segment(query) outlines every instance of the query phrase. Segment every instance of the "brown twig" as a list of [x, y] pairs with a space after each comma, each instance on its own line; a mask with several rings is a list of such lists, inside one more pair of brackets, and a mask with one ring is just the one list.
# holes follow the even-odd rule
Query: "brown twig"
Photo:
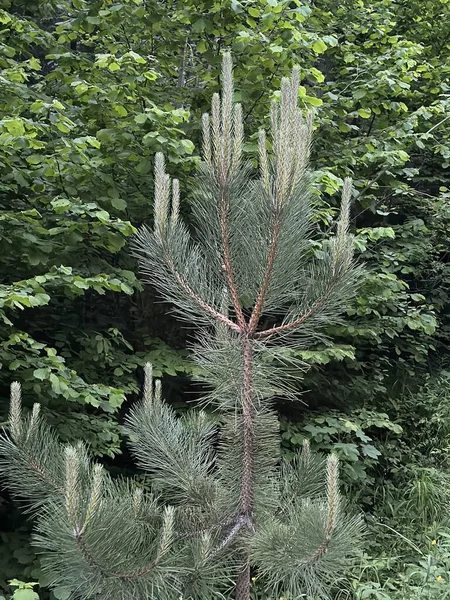
[[83, 532], [79, 531], [75, 531], [75, 538], [78, 546], [87, 563], [92, 567], [96, 568], [105, 577], [117, 579], [133, 579], [144, 576], [151, 572], [158, 564], [158, 560], [155, 559], [145, 567], [134, 571], [126, 572], [119, 572], [111, 571], [105, 568], [94, 558], [89, 549], [84, 538]]
[[294, 321], [283, 325], [273, 327], [256, 333], [254, 336], [255, 339], [263, 339], [275, 334], [284, 333], [293, 329], [301, 325], [308, 319], [320, 310], [327, 299], [331, 293], [333, 289], [334, 285], [331, 285], [325, 294], [304, 314], [300, 317]]
[[254, 308], [251, 315], [248, 328], [251, 335], [253, 335], [258, 325], [269, 286], [275, 260], [277, 245], [281, 229], [280, 224], [280, 215], [278, 214], [274, 226], [272, 236], [266, 267], [261, 286]]
[[215, 309], [208, 304], [199, 296], [192, 289], [177, 270], [174, 265], [171, 259], [167, 257], [167, 264], [172, 272], [180, 286], [185, 292], [191, 298], [206, 312], [215, 319], [226, 325], [234, 331], [241, 331], [240, 327], [225, 315]]
[[228, 205], [225, 184], [222, 184], [221, 188], [221, 196], [219, 205], [220, 209], [220, 224], [222, 244], [224, 268], [230, 293], [239, 327], [239, 330], [244, 329], [246, 324], [241, 305], [236, 284], [234, 279], [229, 242], [228, 223]]

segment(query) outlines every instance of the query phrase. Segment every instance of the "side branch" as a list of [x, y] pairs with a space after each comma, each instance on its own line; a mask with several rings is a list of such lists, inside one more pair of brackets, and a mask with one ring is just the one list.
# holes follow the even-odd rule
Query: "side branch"
[[84, 558], [90, 567], [98, 570], [102, 576], [115, 579], [124, 579], [126, 580], [133, 579], [144, 576], [151, 572], [158, 564], [158, 560], [156, 559], [152, 561], [146, 566], [141, 568], [141, 569], [129, 572], [115, 572], [105, 568], [93, 557], [87, 545], [82, 532], [76, 529], [74, 533], [76, 542], [79, 549]]
[[207, 313], [215, 319], [226, 325], [231, 329], [238, 332], [242, 330], [240, 327], [225, 315], [209, 305], [197, 294], [192, 289], [177, 270], [174, 265], [172, 260], [167, 257], [167, 264], [172, 273], [175, 277], [180, 286], [188, 296], [192, 299]]
[[277, 244], [281, 229], [279, 209], [276, 217], [266, 266], [260, 290], [253, 310], [249, 322], [249, 333], [253, 334], [256, 329], [262, 312], [264, 301], [266, 297], [269, 286], [276, 255]]
[[49, 487], [53, 488], [56, 493], [63, 495], [64, 493], [64, 488], [58, 485], [46, 472], [33, 457], [27, 451], [27, 457], [29, 461], [29, 464], [32, 468], [38, 475]]
[[246, 325], [246, 324], [239, 298], [237, 287], [234, 279], [234, 275], [232, 266], [231, 255], [229, 244], [228, 225], [228, 216], [227, 211], [228, 207], [228, 203], [226, 199], [226, 193], [223, 185], [221, 186], [220, 215], [220, 224], [222, 244], [224, 267], [228, 285], [234, 308], [239, 326], [242, 330]]
[[330, 455], [327, 466], [327, 518], [323, 541], [318, 547], [310, 556], [306, 562], [311, 564], [322, 558], [328, 550], [336, 527], [338, 517], [340, 500], [339, 489], [339, 463], [338, 458], [334, 455]]
[[273, 327], [253, 334], [255, 339], [264, 339], [273, 335], [285, 333], [301, 325], [321, 309], [333, 290], [334, 286], [333, 284], [328, 290], [326, 294], [318, 301], [305, 313], [293, 322], [278, 326]]
[[236, 520], [233, 526], [226, 536], [214, 551], [214, 554], [216, 554], [223, 549], [229, 545], [236, 537], [242, 528], [249, 526], [251, 526], [251, 522], [248, 516], [244, 515], [239, 515]]
[[332, 540], [332, 532], [327, 532], [324, 536], [322, 543], [307, 557], [301, 560], [301, 565], [312, 565], [321, 559], [327, 552], [329, 547]]

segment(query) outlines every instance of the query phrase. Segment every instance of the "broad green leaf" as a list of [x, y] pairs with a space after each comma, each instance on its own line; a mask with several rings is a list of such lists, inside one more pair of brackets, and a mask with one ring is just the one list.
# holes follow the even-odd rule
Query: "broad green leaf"
[[324, 53], [327, 49], [327, 46], [323, 40], [318, 40], [313, 43], [312, 48], [316, 54], [320, 54]]
[[311, 105], [312, 106], [318, 107], [322, 106], [323, 102], [323, 100], [322, 99], [309, 96], [305, 96], [303, 99], [306, 103]]
[[272, 53], [278, 54], [283, 52], [283, 47], [278, 45], [271, 45], [269, 48]]
[[148, 117], [147, 118], [147, 114], [143, 113], [139, 113], [141, 114], [137, 114], [134, 118], [135, 122], [139, 124], [142, 124], [146, 122]]
[[361, 108], [357, 110], [358, 114], [361, 118], [366, 119], [370, 118], [372, 114], [371, 110], [368, 108]]
[[14, 591], [13, 596], [12, 595], [13, 600], [39, 600], [39, 596], [34, 590], [30, 589], [18, 589]]
[[11, 120], [7, 120], [3, 122], [3, 124], [6, 130], [12, 135], [17, 136], [21, 136], [25, 134], [25, 129], [24, 125], [22, 121], [18, 119], [13, 119]]
[[316, 68], [314, 67], [313, 66], [310, 70], [311, 75], [320, 83], [322, 83], [325, 79], [323, 73]]
[[195, 147], [193, 142], [189, 140], [184, 139], [180, 142], [183, 148], [186, 153], [190, 154], [194, 151]]
[[121, 117], [126, 117], [128, 113], [128, 112], [125, 107], [119, 104], [115, 104], [113, 107], [113, 109], [116, 113], [118, 115]]

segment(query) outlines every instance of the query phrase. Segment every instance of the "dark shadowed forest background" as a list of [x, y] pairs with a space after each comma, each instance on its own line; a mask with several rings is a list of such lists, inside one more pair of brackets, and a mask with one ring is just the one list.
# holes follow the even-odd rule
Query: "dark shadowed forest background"
[[[244, 153], [257, 164], [257, 134], [280, 82], [297, 63], [301, 68], [300, 101], [316, 113], [312, 162], [314, 192], [317, 197], [317, 231], [327, 231], [335, 217], [344, 178], [351, 175], [355, 186], [352, 221], [359, 261], [366, 269], [357, 297], [341, 323], [327, 329], [328, 340], [298, 353], [308, 368], [298, 374], [298, 392], [303, 402], [292, 406], [279, 398], [283, 450], [287, 456], [309, 439], [313, 448], [337, 453], [342, 459], [344, 494], [365, 513], [369, 531], [359, 571], [349, 574], [346, 589], [336, 591], [336, 599], [413, 600], [450, 598], [449, 457], [450, 413], [450, 2], [446, 0], [201, 0], [50, 0], [2, 0], [0, 12], [0, 421], [6, 425], [10, 382], [21, 381], [26, 407], [40, 401], [46, 416], [64, 441], [83, 439], [112, 472], [134, 473], [121, 430], [123, 413], [136, 399], [142, 384], [142, 365], [151, 360], [169, 401], [181, 412], [200, 392], [190, 381], [193, 370], [188, 349], [193, 330], [179, 324], [150, 288], [142, 288], [128, 240], [139, 225], [152, 222], [153, 156], [163, 150], [169, 172], [181, 180], [182, 214], [189, 223], [189, 192], [199, 159], [200, 119], [218, 88], [222, 50], [230, 49], [235, 63], [236, 100], [243, 104], [247, 140]], [[4, 491], [0, 492], [0, 594], [11, 595], [10, 579], [41, 582], [38, 594], [47, 595], [37, 559], [29, 543], [29, 524]], [[51, 594], [59, 600], [67, 599], [63, 589]], [[29, 587], [26, 594], [15, 600], [34, 600]]]

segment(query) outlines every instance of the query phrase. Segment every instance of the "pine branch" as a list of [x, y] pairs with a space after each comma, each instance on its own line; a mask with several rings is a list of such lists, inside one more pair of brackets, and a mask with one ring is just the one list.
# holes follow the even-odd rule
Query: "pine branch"
[[[165, 171], [164, 156], [157, 152], [155, 160], [155, 212], [154, 235], [161, 250], [166, 266], [186, 295], [203, 311], [214, 319], [226, 325], [233, 330], [240, 331], [239, 326], [226, 316], [209, 304], [198, 294], [192, 288], [176, 267], [170, 246], [167, 242], [167, 235], [177, 226], [179, 210], [179, 188], [178, 181], [174, 180], [172, 187], [171, 214], [169, 222], [170, 188], [170, 177]], [[141, 246], [145, 247], [145, 239], [141, 240]], [[230, 271], [231, 279], [229, 283], [234, 285]], [[136, 237], [135, 244], [139, 240]]]
[[281, 212], [279, 207], [277, 207], [274, 218], [274, 223], [266, 266], [260, 290], [253, 310], [250, 319], [248, 327], [249, 335], [254, 335], [262, 312], [264, 303], [271, 280], [271, 277], [275, 260], [277, 245], [281, 229]]
[[235, 331], [239, 331], [241, 330], [239, 326], [226, 316], [215, 309], [202, 300], [200, 296], [194, 292], [176, 269], [173, 262], [170, 258], [167, 258], [167, 265], [186, 294], [196, 302], [200, 308], [216, 320], [226, 325], [231, 329]]
[[76, 534], [77, 542], [86, 559], [90, 561], [92, 565], [100, 570], [102, 574], [110, 578], [129, 580], [145, 577], [158, 566], [163, 558], [169, 550], [173, 540], [173, 522], [174, 518], [173, 507], [167, 506], [165, 509], [161, 538], [156, 557], [146, 566], [136, 570], [127, 572], [116, 572], [107, 570], [101, 566], [99, 562], [94, 559], [90, 553], [81, 531]]
[[[52, 494], [64, 495], [64, 485], [45, 467], [45, 457], [57, 458], [52, 454], [59, 452], [59, 445], [54, 436], [50, 435], [47, 443], [48, 453], [42, 452], [43, 448], [40, 440], [50, 434], [50, 430], [40, 418], [40, 408], [39, 404], [34, 404], [31, 414], [24, 418], [22, 408], [21, 388], [19, 382], [12, 382], [11, 387], [9, 420], [10, 424], [11, 440], [4, 434], [0, 436], [0, 454], [2, 458], [3, 472], [8, 479], [15, 493], [19, 496], [27, 495], [27, 490], [31, 490], [30, 496], [39, 504]], [[38, 489], [35, 488], [38, 481]]]
[[326, 304], [336, 287], [337, 281], [329, 283], [332, 283], [324, 295], [305, 313], [293, 321], [285, 324], [269, 328], [254, 334], [254, 339], [262, 340], [274, 335], [284, 334], [296, 329], [302, 325], [309, 319], [319, 312]]
[[216, 554], [232, 543], [243, 527], [251, 527], [251, 523], [249, 519], [246, 515], [239, 515], [235, 520], [234, 524], [226, 536], [222, 541], [215, 551]]
[[[340, 218], [337, 225], [337, 232], [331, 243], [331, 252], [330, 250], [332, 265], [331, 272], [329, 276], [328, 284], [321, 297], [315, 301], [311, 307], [302, 315], [290, 322], [255, 333], [255, 339], [266, 339], [271, 336], [284, 334], [296, 329], [303, 325], [306, 321], [318, 313], [325, 307], [335, 291], [337, 291], [346, 273], [350, 271], [352, 265], [353, 251], [353, 238], [348, 234], [350, 217], [350, 207], [352, 188], [352, 183], [350, 178], [346, 178], [344, 182], [341, 205]], [[356, 269], [353, 274], [357, 274]]]
[[338, 487], [339, 469], [339, 462], [337, 456], [332, 454], [328, 459], [327, 470], [327, 517], [323, 540], [322, 544], [318, 547], [316, 552], [311, 556], [310, 561], [313, 562], [322, 558], [325, 553], [328, 549], [335, 529], [338, 517], [340, 495]]
[[74, 531], [74, 537], [81, 554], [89, 567], [92, 569], [98, 570], [100, 574], [104, 577], [108, 577], [121, 579], [122, 578], [112, 571], [102, 565], [92, 556], [86, 543], [84, 538], [84, 534], [80, 531]]
[[233, 92], [232, 61], [230, 53], [226, 53], [223, 57], [222, 82], [223, 90], [223, 96], [221, 104], [221, 110], [217, 109], [213, 110], [212, 119], [212, 125], [215, 141], [217, 178], [220, 191], [220, 198], [218, 203], [219, 217], [223, 257], [223, 267], [225, 271], [229, 290], [240, 329], [245, 329], [245, 321], [234, 276], [229, 240], [229, 224], [228, 220], [229, 204], [228, 192], [229, 180], [233, 173], [239, 166], [242, 143], [242, 118], [241, 111], [235, 112], [235, 142], [232, 141], [232, 121], [233, 107], [232, 98]]
[[25, 455], [29, 465], [37, 474], [44, 483], [51, 489], [55, 492], [59, 494], [63, 494], [64, 488], [58, 485], [58, 484], [47, 472], [39, 463], [36, 458], [26, 451], [25, 450]]
[[81, 531], [74, 531], [74, 537], [80, 551], [88, 566], [94, 570], [98, 570], [101, 575], [110, 579], [122, 580], [126, 582], [144, 577], [151, 573], [158, 565], [161, 562], [162, 556], [158, 556], [147, 565], [139, 569], [133, 571], [117, 572], [102, 565], [92, 554], [85, 539], [85, 534]]
[[271, 132], [275, 158], [275, 171], [272, 185], [271, 183], [265, 143], [265, 134], [260, 132], [259, 141], [260, 173], [262, 186], [268, 194], [273, 194], [272, 217], [272, 228], [264, 273], [258, 295], [249, 321], [248, 332], [253, 336], [257, 328], [263, 309], [265, 300], [270, 286], [276, 258], [280, 236], [283, 229], [283, 217], [286, 209], [293, 196], [304, 173], [309, 154], [310, 139], [312, 127], [312, 121], [310, 113], [305, 126], [302, 114], [298, 108], [299, 70], [294, 68], [291, 80], [284, 78], [282, 82], [282, 91], [281, 104], [279, 110], [276, 104], [272, 105], [271, 118]]
[[[221, 198], [219, 203], [220, 217], [220, 225], [222, 240], [223, 262], [228, 284], [229, 291], [232, 299], [234, 308], [239, 326], [237, 330], [240, 331], [245, 329], [246, 324], [235, 281], [231, 259], [231, 256], [229, 244], [228, 223], [228, 210], [229, 206], [226, 198], [226, 186], [225, 182], [221, 182]], [[231, 326], [227, 323], [232, 329], [236, 330], [236, 328]]]

